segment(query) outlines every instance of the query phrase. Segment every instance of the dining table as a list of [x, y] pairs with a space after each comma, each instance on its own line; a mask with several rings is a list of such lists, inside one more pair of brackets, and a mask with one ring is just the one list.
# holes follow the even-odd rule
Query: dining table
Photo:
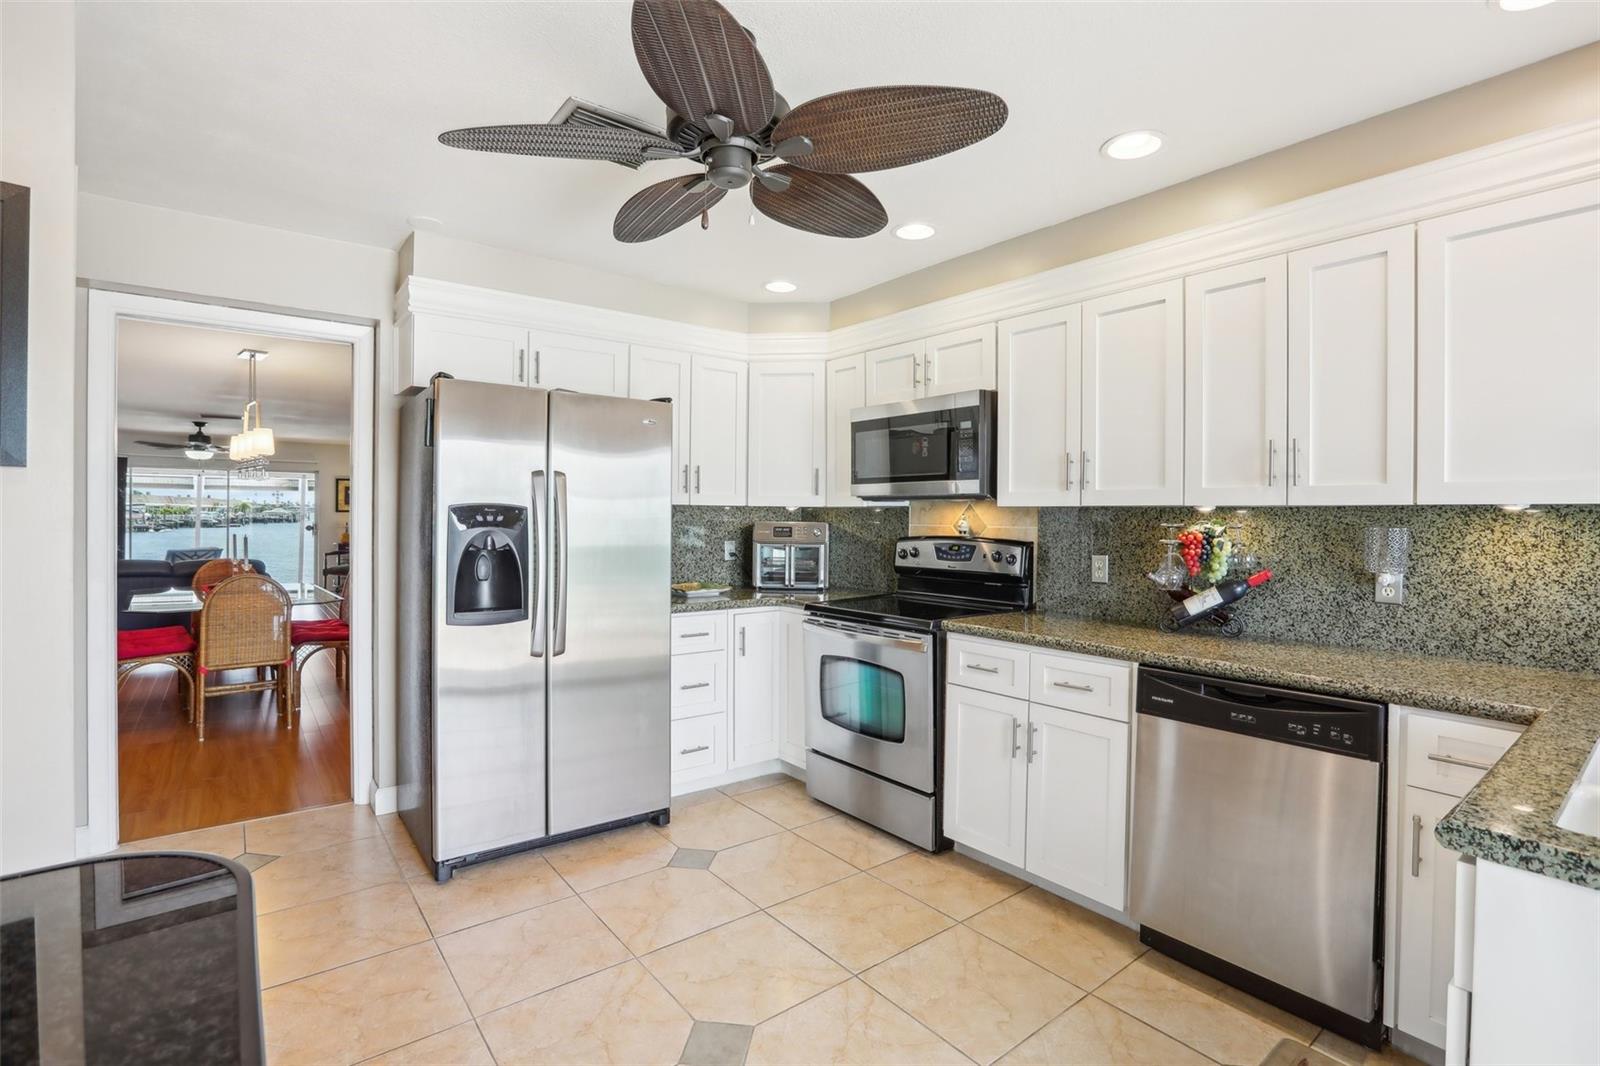
[[[199, 612], [203, 606], [203, 598], [191, 587], [174, 587], [167, 590], [133, 593], [125, 610], [131, 613], [150, 614], [191, 614]], [[334, 607], [343, 599], [340, 595], [314, 583], [289, 582], [281, 585], [288, 594], [294, 607]]]

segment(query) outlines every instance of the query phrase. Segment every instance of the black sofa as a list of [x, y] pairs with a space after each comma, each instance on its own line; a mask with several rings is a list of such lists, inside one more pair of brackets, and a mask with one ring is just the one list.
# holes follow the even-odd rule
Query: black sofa
[[[188, 623], [188, 616], [178, 614], [136, 613], [126, 610], [134, 593], [159, 591], [192, 585], [193, 575], [204, 564], [203, 559], [170, 563], [162, 560], [140, 559], [120, 559], [118, 563], [118, 630], [131, 630]], [[251, 559], [251, 566], [258, 573], [266, 574], [267, 570], [262, 561]]]

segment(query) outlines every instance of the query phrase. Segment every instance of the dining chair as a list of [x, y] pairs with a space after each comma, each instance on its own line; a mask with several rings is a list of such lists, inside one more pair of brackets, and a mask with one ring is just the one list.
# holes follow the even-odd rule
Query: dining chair
[[176, 625], [150, 628], [117, 631], [117, 691], [135, 671], [149, 665], [165, 665], [177, 669], [187, 685], [187, 698], [185, 704], [190, 722], [194, 721], [195, 693], [195, 638], [185, 626]]
[[[288, 704], [291, 653], [290, 624], [292, 601], [286, 590], [270, 577], [247, 570], [222, 579], [206, 595], [200, 616], [197, 653], [197, 671], [194, 699], [198, 740], [204, 741], [205, 700], [210, 696], [252, 691], [274, 691], [281, 716]], [[228, 670], [258, 668], [253, 681], [228, 683], [213, 680], [211, 676]], [[273, 677], [264, 679], [260, 669], [273, 667]]]
[[350, 586], [346, 582], [338, 607], [338, 615], [333, 618], [291, 621], [291, 642], [293, 649], [291, 672], [288, 728], [293, 729], [301, 710], [303, 673], [304, 665], [321, 650], [333, 650], [336, 657], [335, 671], [337, 679], [342, 683], [347, 683], [350, 630], [349, 621]]
[[211, 588], [224, 579], [237, 573], [253, 571], [253, 567], [247, 559], [216, 558], [207, 561], [195, 570], [192, 580], [192, 588], [203, 597]]

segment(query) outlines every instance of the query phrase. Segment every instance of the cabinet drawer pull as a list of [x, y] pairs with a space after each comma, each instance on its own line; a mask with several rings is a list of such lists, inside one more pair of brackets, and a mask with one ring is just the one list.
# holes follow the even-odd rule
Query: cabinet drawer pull
[[688, 755], [704, 751], [709, 749], [709, 745], [699, 745], [699, 746], [682, 749], [680, 749], [679, 755]]
[[1413, 814], [1412, 819], [1412, 855], [1410, 867], [1410, 876], [1415, 878], [1420, 876], [1421, 854], [1421, 842], [1422, 820], [1420, 816]]
[[1428, 753], [1427, 758], [1432, 761], [1482, 771], [1489, 771], [1492, 765], [1445, 754]]
[[969, 664], [965, 669], [991, 674], [999, 674], [999, 667], [987, 666], [979, 664]]
[[694, 690], [711, 687], [711, 682], [697, 682], [695, 683], [680, 685], [678, 690], [685, 691]]
[[1076, 691], [1089, 692], [1095, 691], [1094, 685], [1081, 685], [1064, 681], [1053, 682], [1054, 687], [1068, 689]]
[[712, 634], [708, 632], [697, 632], [680, 634], [680, 638], [685, 640], [689, 639], [704, 638], [708, 637]]

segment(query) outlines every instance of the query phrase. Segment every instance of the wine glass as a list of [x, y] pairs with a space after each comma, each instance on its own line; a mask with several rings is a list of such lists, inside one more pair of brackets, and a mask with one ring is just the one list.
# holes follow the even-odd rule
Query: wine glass
[[[1155, 570], [1147, 575], [1159, 588], [1170, 591], [1183, 588], [1188, 573], [1177, 555], [1178, 540], [1171, 535], [1160, 540], [1166, 548], [1165, 558]], [[1174, 534], [1180, 526], [1174, 523], [1164, 523], [1163, 528]]]

